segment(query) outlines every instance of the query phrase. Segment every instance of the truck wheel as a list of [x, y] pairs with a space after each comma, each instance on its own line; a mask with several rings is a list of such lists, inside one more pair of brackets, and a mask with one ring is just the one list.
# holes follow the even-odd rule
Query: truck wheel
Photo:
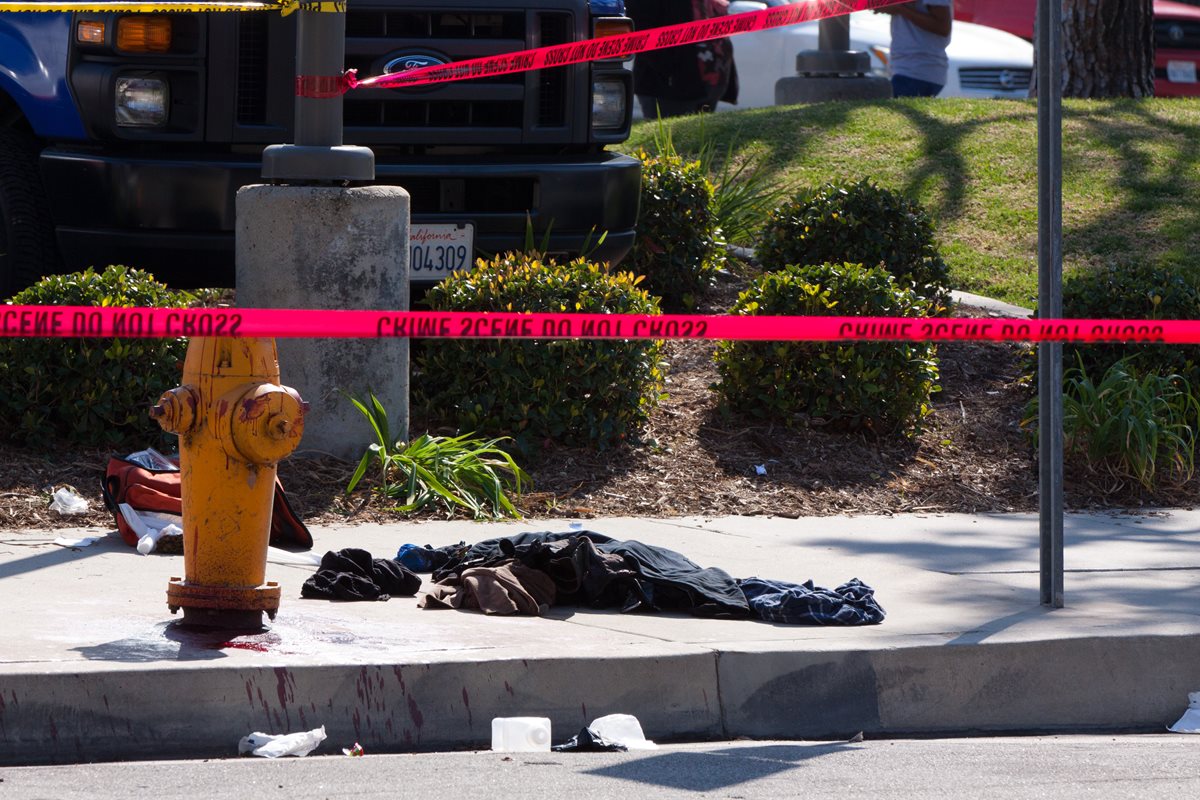
[[45, 275], [55, 271], [58, 259], [53, 227], [37, 168], [37, 153], [31, 138], [18, 129], [0, 128], [0, 302]]

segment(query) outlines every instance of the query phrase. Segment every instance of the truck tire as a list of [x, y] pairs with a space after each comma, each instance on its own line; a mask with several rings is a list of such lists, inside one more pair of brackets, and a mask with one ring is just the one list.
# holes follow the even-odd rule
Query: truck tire
[[44, 275], [55, 271], [58, 260], [54, 231], [37, 167], [37, 151], [31, 138], [24, 132], [11, 128], [0, 128], [0, 302], [8, 298]]

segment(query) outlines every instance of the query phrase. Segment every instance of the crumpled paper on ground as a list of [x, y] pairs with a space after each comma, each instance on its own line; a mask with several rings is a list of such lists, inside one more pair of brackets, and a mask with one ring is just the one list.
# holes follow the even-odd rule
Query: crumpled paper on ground
[[1190, 733], [1195, 734], [1200, 733], [1200, 692], [1193, 692], [1188, 694], [1189, 706], [1180, 719], [1173, 725], [1168, 728], [1171, 732], [1182, 733]]
[[48, 508], [64, 515], [75, 515], [87, 513], [89, 508], [88, 501], [69, 488], [63, 487], [53, 492], [52, 501]]
[[312, 752], [326, 737], [325, 726], [305, 732], [285, 734], [268, 734], [260, 732], [253, 732], [239, 741], [238, 749], [239, 755], [251, 754], [257, 756], [272, 758], [291, 755], [305, 756]]
[[54, 540], [53, 544], [63, 547], [70, 548], [78, 548], [87, 547], [100, 540], [101, 537], [80, 537], [76, 538], [64, 537], [58, 537]]
[[619, 751], [657, 749], [657, 744], [645, 738], [643, 731], [636, 717], [626, 714], [610, 714], [596, 719], [568, 741], [551, 749], [558, 752]]

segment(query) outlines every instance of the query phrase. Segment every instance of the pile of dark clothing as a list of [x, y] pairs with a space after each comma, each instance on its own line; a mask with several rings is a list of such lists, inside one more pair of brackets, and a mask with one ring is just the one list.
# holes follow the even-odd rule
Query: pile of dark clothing
[[885, 619], [871, 587], [854, 579], [832, 590], [814, 586], [753, 578], [738, 580], [719, 568], [701, 568], [679, 553], [634, 541], [620, 541], [590, 530], [556, 533], [525, 533], [469, 545], [461, 544], [437, 548], [405, 544], [397, 555], [397, 562], [413, 572], [432, 572], [433, 583], [418, 603], [424, 608], [477, 608], [489, 614], [540, 614], [553, 605], [649, 612], [668, 611], [717, 618], [755, 618], [776, 623], [839, 625], [875, 624]]
[[325, 552], [316, 573], [305, 581], [301, 589], [301, 597], [354, 601], [386, 601], [392, 596], [414, 596], [421, 586], [421, 578], [396, 560], [373, 558], [369, 552], [354, 547], [341, 550]]

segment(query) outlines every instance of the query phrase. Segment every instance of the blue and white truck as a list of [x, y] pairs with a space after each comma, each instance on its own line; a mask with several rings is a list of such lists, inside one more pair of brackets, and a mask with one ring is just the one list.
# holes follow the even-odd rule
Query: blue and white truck
[[[186, 13], [0, 12], [0, 300], [46, 273], [119, 263], [144, 269], [177, 286], [231, 286], [234, 274], [234, 197], [240, 186], [260, 182], [262, 148], [292, 141], [296, 16], [262, 11]], [[376, 156], [376, 183], [403, 185], [412, 196], [411, 280], [430, 284], [479, 256], [521, 246], [530, 217], [536, 232], [550, 231], [549, 251], [570, 255], [607, 233], [593, 258], [618, 261], [633, 244], [641, 171], [638, 160], [606, 149], [629, 136], [632, 78], [624, 61], [605, 61], [408, 89], [355, 89], [344, 97], [345, 143], [369, 146]], [[629, 31], [622, 0], [350, 0], [346, 14], [346, 66], [364, 77], [421, 64], [445, 63]]]

